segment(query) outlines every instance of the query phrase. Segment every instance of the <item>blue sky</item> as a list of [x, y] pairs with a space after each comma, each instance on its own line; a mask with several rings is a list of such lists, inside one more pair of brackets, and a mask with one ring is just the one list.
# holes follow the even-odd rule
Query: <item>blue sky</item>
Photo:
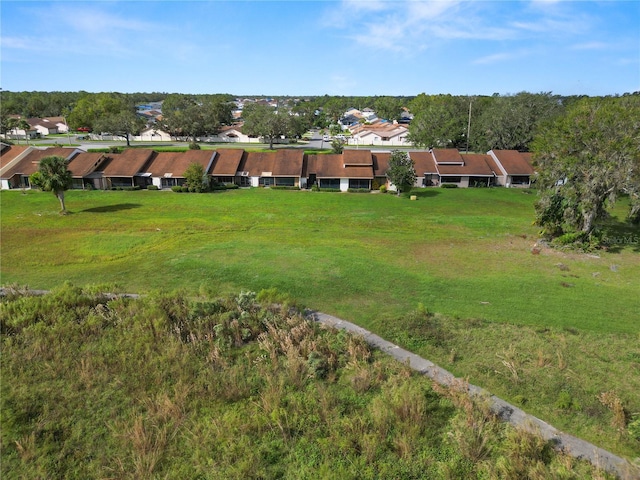
[[602, 95], [640, 91], [640, 1], [420, 1], [361, 0], [335, 1], [53, 1], [47, 2], [2, 0], [1, 4], [0, 88], [12, 91], [44, 91], [226, 93], [237, 95], [408, 95], [427, 94], [479, 95], [551, 92], [562, 95]]

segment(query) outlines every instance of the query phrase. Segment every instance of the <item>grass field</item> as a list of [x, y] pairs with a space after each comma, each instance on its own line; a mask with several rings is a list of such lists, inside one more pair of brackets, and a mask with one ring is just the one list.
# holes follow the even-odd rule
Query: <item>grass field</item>
[[[415, 191], [417, 201], [391, 195], [342, 194], [251, 189], [212, 194], [176, 194], [172, 192], [67, 192], [68, 216], [59, 216], [54, 195], [38, 192], [2, 191], [2, 283], [49, 289], [66, 280], [78, 285], [102, 284], [125, 291], [142, 293], [161, 288], [218, 294], [275, 287], [303, 305], [350, 320], [431, 359], [506, 398], [520, 402], [526, 409], [565, 429], [629, 457], [640, 456], [640, 442], [622, 434], [612, 425], [611, 414], [596, 395], [613, 390], [625, 405], [629, 417], [640, 410], [640, 262], [638, 232], [612, 218], [609, 237], [633, 240], [617, 242], [610, 251], [591, 254], [563, 252], [542, 248], [538, 255], [531, 254], [538, 229], [532, 225], [535, 194], [507, 189], [431, 189]], [[414, 313], [420, 304], [433, 314], [417, 322]], [[626, 206], [621, 203], [614, 213], [622, 219]]]

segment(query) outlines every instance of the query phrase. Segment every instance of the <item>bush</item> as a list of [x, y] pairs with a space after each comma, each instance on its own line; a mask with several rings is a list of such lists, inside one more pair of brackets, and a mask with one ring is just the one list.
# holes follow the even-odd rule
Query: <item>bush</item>
[[155, 185], [148, 185], [147, 188], [147, 190], [159, 190], [159, 187]]
[[191, 191], [189, 187], [184, 185], [179, 188], [181, 188], [181, 192], [186, 193], [190, 192]]
[[200, 145], [196, 142], [190, 142], [188, 146], [189, 149], [192, 150], [199, 150], [201, 149]]
[[311, 190], [315, 192], [320, 191], [319, 186], [315, 183], [311, 186]]
[[354, 188], [350, 188], [349, 187], [348, 192], [353, 193], [370, 193], [370, 191], [369, 189], [359, 188], [358, 189]]
[[441, 188], [458, 188], [458, 184], [444, 183], [442, 185], [441, 183]]
[[386, 185], [380, 185], [379, 189], [381, 193], [386, 193], [387, 191], [387, 189]]
[[177, 186], [172, 186], [171, 189], [173, 192], [177, 192], [179, 193], [183, 191], [181, 186], [179, 186], [175, 185]]
[[231, 190], [240, 188], [239, 187], [239, 185], [235, 184], [225, 184], [224, 187], [224, 189]]
[[322, 192], [329, 192], [338, 193], [342, 191], [338, 188], [319, 188], [319, 191]]
[[300, 190], [300, 188], [296, 186], [284, 186], [280, 185], [282, 186], [271, 186], [271, 189], [280, 190]]

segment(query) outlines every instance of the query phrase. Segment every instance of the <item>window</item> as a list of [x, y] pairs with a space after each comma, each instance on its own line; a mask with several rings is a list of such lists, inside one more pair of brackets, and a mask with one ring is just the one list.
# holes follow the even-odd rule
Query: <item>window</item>
[[352, 189], [371, 189], [370, 182], [370, 180], [366, 179], [349, 179], [349, 188]]
[[529, 183], [529, 176], [512, 176], [511, 179], [511, 183], [514, 185], [528, 185]]
[[259, 185], [266, 186], [276, 185], [275, 184], [275, 178], [273, 177], [260, 177], [259, 180]]
[[461, 177], [459, 176], [442, 176], [441, 178], [441, 182], [444, 183], [460, 183], [461, 181]]
[[293, 177], [279, 177], [275, 179], [275, 184], [278, 186], [295, 186], [295, 178]]
[[319, 180], [320, 184], [320, 188], [340, 189], [340, 179], [321, 179]]

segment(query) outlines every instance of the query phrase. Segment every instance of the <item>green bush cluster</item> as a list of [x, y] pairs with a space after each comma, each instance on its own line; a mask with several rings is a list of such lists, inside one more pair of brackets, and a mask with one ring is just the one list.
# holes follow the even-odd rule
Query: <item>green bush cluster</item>
[[136, 191], [141, 189], [142, 188], [138, 185], [134, 186], [118, 187], [111, 187], [111, 190], [114, 191]]
[[444, 188], [458, 188], [458, 184], [450, 183], [444, 183], [439, 187]]
[[159, 187], [156, 185], [148, 185], [147, 188], [147, 190], [159, 190]]
[[370, 189], [358, 188], [350, 188], [349, 187], [348, 192], [353, 193], [370, 193], [371, 191]]

